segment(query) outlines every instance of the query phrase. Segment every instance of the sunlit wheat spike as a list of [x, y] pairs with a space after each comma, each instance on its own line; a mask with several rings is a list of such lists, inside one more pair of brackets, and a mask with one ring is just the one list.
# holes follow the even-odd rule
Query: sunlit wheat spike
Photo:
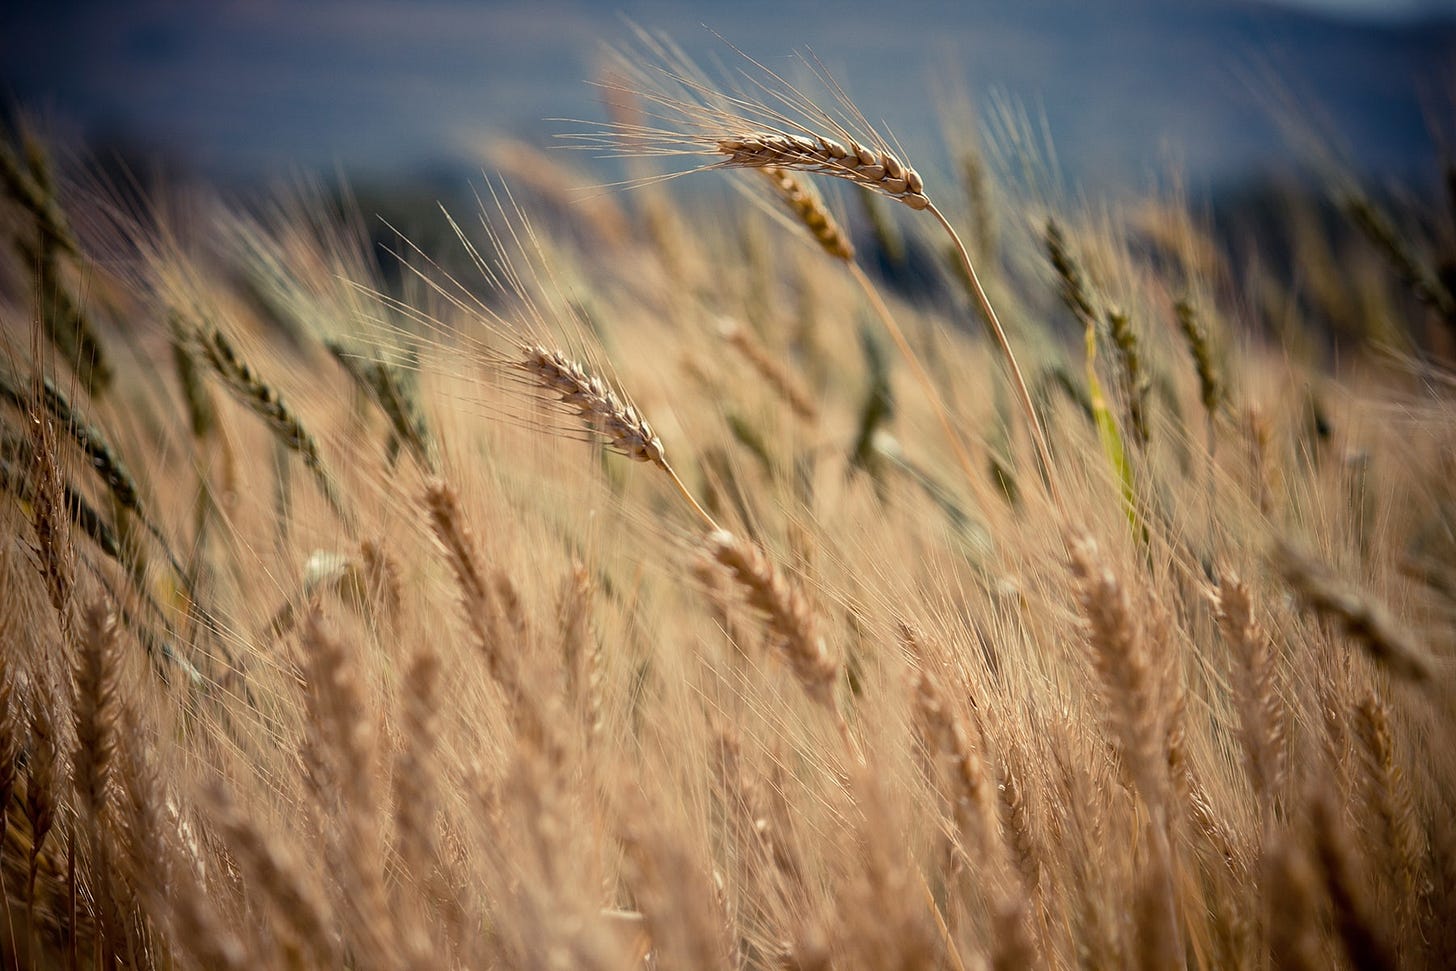
[[581, 365], [560, 352], [535, 344], [525, 348], [518, 367], [535, 377], [542, 386], [560, 395], [559, 400], [579, 415], [585, 425], [605, 438], [610, 447], [635, 461], [648, 462], [664, 469], [668, 467], [662, 443], [648, 422], [632, 406], [625, 404], [603, 380], [587, 373]]
[[848, 235], [823, 202], [799, 179], [790, 171], [776, 166], [766, 166], [759, 169], [773, 186], [785, 204], [803, 224], [823, 250], [832, 257], [847, 262], [852, 262], [856, 253]]
[[667, 41], [639, 33], [645, 50], [625, 53], [618, 59], [622, 78], [607, 85], [645, 103], [661, 127], [629, 122], [606, 126], [606, 130], [585, 136], [586, 145], [604, 146], [621, 154], [694, 154], [718, 158], [718, 166], [748, 168], [779, 167], [842, 178], [921, 210], [930, 206], [922, 177], [891, 150], [890, 144], [876, 132], [821, 65], [808, 55], [799, 59], [836, 103], [837, 111], [828, 111], [770, 68], [744, 55], [751, 65], [745, 91], [735, 95], [719, 88]]
[[779, 132], [763, 131], [747, 135], [721, 138], [716, 142], [719, 153], [727, 157], [723, 164], [730, 167], [759, 168], [769, 167], [812, 172], [842, 178], [901, 202], [915, 210], [924, 210], [930, 205], [921, 176], [888, 151], [871, 149], [851, 140], [847, 146], [831, 138], [820, 135], [807, 136]]
[[632, 406], [625, 403], [607, 383], [559, 350], [550, 350], [538, 343], [522, 347], [521, 356], [512, 365], [529, 374], [543, 389], [556, 394], [560, 403], [576, 413], [588, 430], [600, 435], [610, 448], [635, 461], [650, 463], [663, 471], [695, 512], [714, 530], [718, 525], [691, 493], [667, 460], [662, 442], [646, 419]]
[[925, 193], [925, 179], [888, 151], [867, 148], [852, 140], [847, 147], [824, 135], [796, 135], [773, 131], [761, 131], [738, 137], [718, 138], [718, 152], [728, 156], [723, 165], [753, 169], [794, 169], [800, 172], [815, 172], [852, 182], [908, 205], [913, 210], [922, 210], [931, 204]]

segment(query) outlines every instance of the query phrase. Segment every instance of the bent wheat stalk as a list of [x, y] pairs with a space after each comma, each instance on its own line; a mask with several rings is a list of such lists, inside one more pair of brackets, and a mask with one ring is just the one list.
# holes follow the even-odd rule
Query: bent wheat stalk
[[[1046, 437], [1034, 407], [1024, 376], [999, 318], [977, 274], [967, 250], [951, 223], [924, 192], [924, 182], [916, 171], [887, 150], [872, 150], [851, 139], [847, 147], [824, 135], [800, 135], [778, 132], [759, 132], [747, 136], [722, 138], [716, 144], [718, 153], [727, 157], [722, 164], [729, 167], [791, 169], [841, 178], [933, 216], [949, 236], [980, 311], [994, 337], [1005, 360], [1028, 425], [1051, 496], [1058, 506], [1062, 505]], [[897, 327], [890, 326], [891, 335], [919, 369]], [[855, 265], [856, 276], [868, 293], [873, 290]], [[944, 422], [944, 404], [936, 405]], [[882, 319], [889, 321], [888, 312], [881, 312]]]
[[[654, 124], [609, 124], [582, 137], [581, 147], [607, 148], [610, 155], [695, 155], [715, 160], [701, 168], [773, 169], [837, 177], [931, 215], [949, 235], [976, 302], [1005, 359], [1028, 424], [1049, 494], [1059, 509], [1063, 506], [1045, 435], [1020, 368], [998, 316], [955, 229], [928, 196], [923, 178], [891, 149], [821, 66], [809, 62], [809, 69], [838, 102], [838, 117], [822, 108], [778, 74], [751, 58], [746, 58], [757, 73], [746, 93], [727, 93], [718, 89], [667, 41], [641, 33], [646, 57], [619, 57], [621, 78], [608, 87], [621, 87], [629, 97], [652, 103]], [[869, 133], [858, 138], [849, 128]]]

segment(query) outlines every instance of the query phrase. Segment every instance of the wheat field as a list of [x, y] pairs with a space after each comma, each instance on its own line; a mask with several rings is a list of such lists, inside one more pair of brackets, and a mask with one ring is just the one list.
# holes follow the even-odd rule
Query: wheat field
[[607, 78], [611, 118], [573, 140], [627, 158], [633, 190], [604, 192], [588, 158], [502, 143], [476, 212], [436, 215], [456, 243], [428, 252], [326, 192], [281, 192], [270, 205], [238, 205], [191, 185], [125, 190], [21, 131], [0, 152], [7, 257], [0, 266], [0, 524], [0, 953], [10, 967], [256, 968], [1414, 968], [1446, 966], [1456, 949], [1456, 693], [1456, 360], [1455, 201], [1436, 197], [1393, 209], [1327, 166], [1335, 220], [1302, 195], [1272, 214], [1290, 241], [1288, 260], [1235, 257], [1179, 192], [1098, 207], [1050, 189], [1013, 124], [995, 141], [949, 126], [943, 136], [960, 176], [920, 173], [821, 76], [817, 94], [768, 76], [745, 93], [721, 90], [651, 46]]

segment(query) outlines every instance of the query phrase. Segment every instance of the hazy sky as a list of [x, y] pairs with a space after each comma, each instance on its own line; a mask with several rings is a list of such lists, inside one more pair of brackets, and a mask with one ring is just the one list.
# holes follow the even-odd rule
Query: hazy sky
[[[301, 4], [276, 0], [137, 0], [127, 3], [0, 4], [0, 95], [103, 140], [121, 139], [166, 152], [211, 175], [248, 178], [298, 165], [383, 173], [424, 166], [462, 168], [478, 164], [481, 142], [499, 130], [544, 138], [547, 117], [601, 117], [592, 87], [602, 43], [621, 43], [631, 36], [616, 10], [640, 24], [669, 32], [698, 56], [725, 52], [701, 23], [776, 65], [791, 48], [808, 45], [843, 79], [871, 119], [889, 119], [906, 147], [938, 143], [938, 124], [926, 92], [964, 87], [985, 110], [993, 103], [1011, 103], [1045, 117], [1062, 159], [1082, 177], [1133, 182], [1172, 157], [1211, 177], [1235, 173], [1288, 152], [1260, 95], [1273, 76], [1350, 145], [1360, 162], [1377, 171], [1420, 169], [1434, 152], [1426, 120], [1433, 110], [1450, 118], [1456, 74], [1456, 0], [1291, 0], [1291, 7], [1241, 0], [972, 0], [962, 3], [897, 0], [890, 18], [879, 0], [838, 0], [835, 18], [785, 0], [692, 3], [628, 0], [612, 8], [583, 0], [317, 0]], [[1434, 12], [1453, 15], [1440, 27], [1411, 21]]]

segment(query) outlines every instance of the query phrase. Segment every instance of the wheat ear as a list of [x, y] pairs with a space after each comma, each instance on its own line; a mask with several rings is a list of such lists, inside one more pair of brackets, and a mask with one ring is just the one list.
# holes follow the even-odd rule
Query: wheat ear
[[719, 529], [717, 523], [689, 491], [668, 461], [662, 442], [646, 419], [632, 406], [625, 403], [607, 383], [558, 350], [550, 350], [539, 344], [524, 346], [516, 366], [534, 378], [543, 389], [557, 394], [561, 403], [575, 412], [589, 430], [604, 438], [610, 448], [635, 461], [650, 463], [665, 472], [692, 509], [714, 530]]
[[1207, 330], [1200, 319], [1198, 311], [1191, 299], [1185, 297], [1178, 300], [1175, 305], [1175, 315], [1193, 361], [1199, 381], [1201, 402], [1210, 422], [1214, 419], [1224, 395], [1214, 360], [1212, 344]]
[[[0, 810], [0, 847], [4, 846], [9, 833], [8, 808], [19, 780], [21, 767], [20, 758], [25, 741], [20, 698], [16, 691], [16, 679], [4, 650], [0, 650]], [[5, 638], [7, 645], [15, 634], [12, 625], [14, 615], [6, 611], [0, 611], [0, 637]], [[7, 581], [7, 588], [12, 589], [8, 563], [0, 562], [0, 580]]]
[[722, 164], [733, 167], [793, 169], [823, 174], [845, 179], [903, 203], [915, 210], [924, 210], [932, 205], [923, 191], [925, 185], [919, 174], [888, 151], [871, 149], [851, 140], [848, 147], [833, 139], [817, 135], [803, 135], [780, 132], [757, 132], [745, 136], [722, 138], [717, 141], [718, 152], [728, 157]]
[[[1120, 367], [1120, 381], [1130, 422], [1137, 442], [1146, 446], [1149, 438], [1146, 409], [1149, 384], [1143, 373], [1140, 346], [1127, 311], [1110, 307], [1104, 315]], [[1044, 236], [1048, 258], [1057, 274], [1063, 301], [1086, 330], [1097, 330], [1098, 319], [1086, 277], [1071, 250], [1060, 226], [1054, 219], [1047, 219]]]
[[1397, 758], [1389, 706], [1370, 690], [1357, 704], [1357, 730], [1368, 780], [1369, 802], [1380, 822], [1384, 844], [1383, 862], [1399, 892], [1396, 908], [1396, 918], [1402, 934], [1411, 933], [1421, 893], [1421, 867], [1425, 856], [1423, 834], [1415, 810], [1410, 788]]
[[999, 836], [995, 789], [983, 756], [985, 745], [977, 730], [953, 709], [946, 692], [927, 667], [923, 646], [924, 634], [902, 620], [899, 624], [899, 635], [902, 644], [915, 662], [914, 699], [918, 727], [928, 752], [940, 755], [949, 762], [955, 792], [949, 794], [957, 824], [966, 843], [965, 852], [974, 860], [985, 860]]
[[74, 709], [76, 742], [72, 762], [73, 783], [93, 826], [99, 827], [105, 811], [115, 744], [116, 720], [116, 644], [117, 634], [114, 617], [104, 601], [98, 601], [87, 608], [83, 616], [83, 626], [74, 664]]
[[759, 170], [772, 185], [783, 202], [807, 229], [814, 240], [830, 257], [846, 262], [854, 261], [855, 250], [849, 236], [821, 199], [790, 171], [773, 166], [766, 166]]
[[835, 701], [834, 688], [840, 672], [840, 660], [832, 654], [817, 631], [813, 610], [805, 596], [788, 582], [776, 565], [754, 544], [723, 530], [716, 530], [707, 537], [707, 549], [713, 559], [728, 570], [743, 592], [748, 603], [761, 614], [776, 643], [807, 695], [834, 714], [837, 728], [850, 754], [863, 762], [862, 756]]
[[[969, 483], [978, 482], [972, 463], [951, 421], [943, 398], [872, 282], [854, 260], [854, 249], [846, 234], [824, 205], [791, 170], [775, 166], [766, 166], [760, 170], [773, 183], [787, 207], [800, 219], [815, 240], [828, 255], [843, 262], [864, 293], [876, 315], [909, 365], [935, 411], [947, 440]], [[751, 353], [741, 347], [745, 354]]]
[[734, 347], [764, 380], [791, 408], [804, 421], [811, 423], [818, 421], [818, 409], [810, 392], [805, 389], [785, 364], [778, 359], [746, 328], [731, 319], [725, 318], [719, 324], [719, 334], [728, 343]]
[[1235, 654], [1234, 678], [1235, 702], [1239, 713], [1242, 743], [1251, 780], [1265, 812], [1266, 822], [1272, 822], [1275, 803], [1285, 776], [1285, 743], [1284, 718], [1278, 691], [1273, 650], [1267, 634], [1255, 616], [1250, 592], [1246, 584], [1231, 575], [1220, 582], [1215, 599], [1217, 621], [1224, 638]]
[[256, 890], [272, 905], [269, 909], [322, 966], [334, 966], [336, 956], [331, 934], [332, 921], [325, 905], [304, 881], [299, 861], [283, 844], [273, 840], [242, 812], [220, 788], [213, 796], [214, 809], [212, 820], [233, 861], [246, 879], [249, 887]]
[[1172, 846], [1168, 833], [1168, 803], [1167, 766], [1158, 749], [1164, 737], [1162, 726], [1177, 727], [1177, 719], [1169, 719], [1159, 703], [1156, 671], [1131, 597], [1089, 533], [1078, 533], [1068, 537], [1071, 570], [1078, 583], [1079, 600], [1096, 669], [1112, 708], [1111, 728], [1126, 757], [1130, 773], [1149, 810], [1148, 828], [1154, 851], [1146, 905], [1164, 910], [1162, 921], [1153, 909], [1142, 914], [1152, 932], [1145, 941], [1162, 949], [1161, 953], [1183, 955]]
[[350, 529], [354, 522], [323, 463], [316, 441], [272, 385], [263, 380], [251, 365], [240, 357], [231, 343], [220, 330], [215, 329], [202, 338], [202, 350], [212, 368], [235, 398], [267, 423], [279, 443], [299, 456], [306, 468], [311, 472], [320, 491], [329, 506]]

